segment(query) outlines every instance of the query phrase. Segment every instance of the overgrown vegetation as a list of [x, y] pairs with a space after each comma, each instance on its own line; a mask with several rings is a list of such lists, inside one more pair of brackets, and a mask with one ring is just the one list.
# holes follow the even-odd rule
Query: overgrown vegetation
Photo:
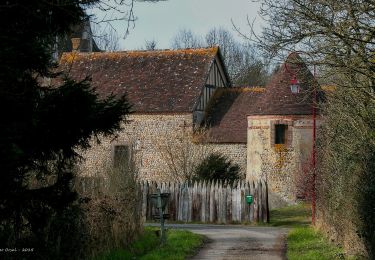
[[143, 230], [143, 225], [140, 196], [140, 191], [137, 177], [137, 170], [131, 156], [119, 162], [114, 168], [112, 165], [107, 165], [107, 171], [101, 176], [97, 176], [77, 179], [76, 187], [81, 200], [85, 202], [81, 206], [83, 210], [82, 220], [83, 224], [82, 226], [86, 231], [85, 243], [86, 247], [83, 255], [86, 257], [95, 257], [101, 252], [124, 247], [136, 239]]
[[195, 234], [189, 231], [177, 230], [172, 229], [167, 231], [167, 243], [162, 247], [160, 247], [160, 241], [156, 234], [156, 228], [146, 227], [144, 232], [138, 239], [125, 249], [114, 250], [97, 258], [98, 259], [142, 259], [146, 260], [159, 259], [172, 260], [185, 259], [189, 256], [192, 256], [203, 242], [203, 238], [200, 234]]

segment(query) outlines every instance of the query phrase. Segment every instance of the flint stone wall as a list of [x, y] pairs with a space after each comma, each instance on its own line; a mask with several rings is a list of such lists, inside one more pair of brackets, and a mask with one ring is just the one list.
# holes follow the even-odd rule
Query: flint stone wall
[[128, 116], [122, 125], [123, 130], [113, 136], [100, 138], [100, 143], [92, 142], [92, 148], [82, 153], [84, 159], [78, 167], [78, 171], [85, 176], [102, 176], [108, 167], [112, 167], [113, 161], [114, 147], [117, 145], [127, 145], [132, 148], [138, 174], [140, 180], [159, 181], [175, 181], [168, 172], [170, 168], [170, 161], [167, 157], [169, 152], [177, 154], [186, 150], [202, 159], [203, 156], [211, 152], [216, 151], [225, 155], [235, 163], [239, 164], [244, 175], [246, 168], [246, 144], [194, 144], [191, 136], [193, 129], [193, 117], [191, 113], [182, 113], [180, 114], [132, 114]]

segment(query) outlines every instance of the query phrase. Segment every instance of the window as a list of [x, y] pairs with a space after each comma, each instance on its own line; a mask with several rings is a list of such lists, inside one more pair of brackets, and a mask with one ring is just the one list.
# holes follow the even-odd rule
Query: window
[[114, 146], [113, 155], [113, 163], [114, 167], [118, 167], [127, 165], [129, 162], [130, 157], [129, 152], [129, 146], [127, 145], [116, 145]]
[[275, 144], [286, 144], [287, 138], [287, 132], [288, 126], [284, 124], [276, 124], [275, 127]]

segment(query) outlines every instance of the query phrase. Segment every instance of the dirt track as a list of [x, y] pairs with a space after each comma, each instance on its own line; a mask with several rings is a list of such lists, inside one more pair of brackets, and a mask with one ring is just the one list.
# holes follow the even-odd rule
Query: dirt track
[[287, 229], [282, 228], [264, 227], [254, 227], [235, 225], [212, 225], [190, 224], [171, 224], [166, 227], [170, 228], [186, 229], [196, 233], [204, 235], [208, 238], [207, 241], [197, 255], [190, 259], [213, 259], [217, 260], [222, 259], [229, 259], [233, 260], [242, 259], [262, 259], [267, 260], [286, 259], [285, 253], [286, 249], [285, 240]]

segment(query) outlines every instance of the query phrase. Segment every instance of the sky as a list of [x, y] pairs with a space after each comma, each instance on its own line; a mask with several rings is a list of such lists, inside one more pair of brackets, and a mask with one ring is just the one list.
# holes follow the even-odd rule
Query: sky
[[234, 24], [240, 28], [241, 32], [249, 34], [250, 30], [247, 24], [247, 15], [250, 21], [255, 20], [255, 29], [259, 34], [261, 31], [262, 20], [257, 14], [260, 4], [249, 0], [170, 0], [153, 3], [151, 2], [134, 2], [134, 13], [137, 18], [134, 29], [130, 29], [130, 34], [123, 40], [126, 29], [127, 22], [123, 21], [113, 22], [112, 24], [120, 36], [120, 50], [128, 50], [139, 49], [145, 46], [145, 41], [155, 40], [157, 44], [157, 49], [166, 49], [171, 47], [172, 40], [178, 31], [182, 29], [189, 29], [194, 33], [203, 36], [211, 29], [215, 27], [222, 27], [232, 32], [234, 36], [241, 40], [237, 32], [233, 31], [232, 19]]

